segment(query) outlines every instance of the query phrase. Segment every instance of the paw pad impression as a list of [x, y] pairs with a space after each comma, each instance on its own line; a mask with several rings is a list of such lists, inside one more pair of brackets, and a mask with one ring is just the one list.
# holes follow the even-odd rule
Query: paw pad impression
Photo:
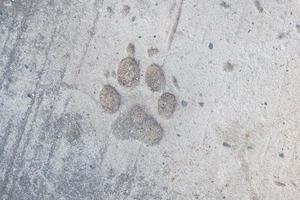
[[157, 122], [155, 118], [148, 114], [142, 106], [137, 104], [129, 108], [129, 110], [122, 114], [113, 122], [112, 127], [112, 131], [114, 136], [119, 139], [123, 140], [128, 139], [132, 139], [144, 142], [146, 144], [154, 145], [158, 143], [161, 139], [163, 135], [163, 130], [159, 123]]
[[[135, 104], [126, 111], [120, 114], [111, 125], [113, 135], [120, 140], [127, 140], [131, 139], [140, 141], [146, 144], [154, 145], [159, 143], [163, 136], [163, 129], [154, 117], [147, 113], [144, 107], [138, 104]], [[124, 87], [134, 87], [138, 85], [140, 81], [140, 68], [138, 63], [134, 57], [135, 50], [134, 46], [131, 42], [127, 48], [128, 57], [121, 60], [118, 66], [117, 73], [117, 80], [120, 85]], [[119, 109], [121, 102], [121, 97], [117, 90], [112, 85], [105, 85], [100, 92], [100, 104], [104, 112], [110, 113], [114, 113]], [[165, 74], [162, 68], [156, 64], [152, 64], [147, 67], [145, 74], [145, 82], [151, 91], [156, 92], [163, 90], [166, 83]], [[175, 95], [169, 92], [164, 92], [159, 98], [157, 104], [157, 111], [159, 115], [166, 119], [169, 119], [175, 111], [177, 103]]]
[[175, 110], [177, 103], [175, 95], [171, 94], [173, 93], [166, 92], [162, 94], [158, 100], [158, 113], [163, 117], [167, 119], [168, 119], [172, 116], [175, 111]]
[[126, 87], [133, 87], [138, 85], [140, 80], [140, 69], [135, 59], [131, 57], [127, 57], [120, 61], [117, 71], [117, 79], [119, 84]]
[[105, 85], [100, 92], [100, 102], [101, 106], [105, 112], [111, 113], [115, 113], [119, 108], [121, 102], [121, 98], [119, 94], [115, 88], [110, 85]]
[[166, 83], [164, 72], [161, 67], [155, 64], [151, 64], [147, 69], [145, 75], [145, 81], [147, 85], [150, 89], [152, 91], [160, 91], [165, 85], [165, 81]]

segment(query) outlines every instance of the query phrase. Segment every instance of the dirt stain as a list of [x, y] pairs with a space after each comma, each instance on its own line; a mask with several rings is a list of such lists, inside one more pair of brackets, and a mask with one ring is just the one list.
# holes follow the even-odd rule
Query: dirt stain
[[147, 52], [149, 57], [151, 57], [159, 53], [159, 49], [158, 48], [154, 48], [152, 47], [148, 49]]
[[228, 62], [226, 63], [225, 63], [223, 67], [223, 71], [228, 72], [232, 72], [234, 69], [234, 65], [232, 63]]
[[178, 82], [175, 76], [172, 76], [172, 81], [174, 86], [178, 89], [180, 89]]
[[274, 184], [280, 187], [285, 187], [286, 185], [286, 184], [278, 181], [274, 181]]
[[257, 0], [253, 2], [255, 3], [254, 4], [257, 9], [261, 14], [264, 10], [261, 4], [258, 0]]
[[230, 4], [226, 3], [228, 2], [222, 1], [220, 4], [221, 7], [226, 8], [224, 9], [230, 8]]

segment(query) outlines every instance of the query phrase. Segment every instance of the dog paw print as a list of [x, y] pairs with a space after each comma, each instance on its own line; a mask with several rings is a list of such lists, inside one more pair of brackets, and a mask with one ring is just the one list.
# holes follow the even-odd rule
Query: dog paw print
[[[163, 136], [163, 129], [155, 117], [148, 113], [145, 105], [134, 104], [127, 110], [119, 115], [114, 121], [111, 126], [113, 135], [120, 140], [137, 140], [149, 145], [154, 145], [159, 143]], [[152, 64], [146, 68], [144, 78], [145, 76], [145, 82], [149, 90], [153, 92], [161, 92], [161, 94], [157, 101], [157, 114], [166, 119], [171, 118], [175, 111], [177, 103], [175, 95], [169, 92], [163, 92], [166, 84], [165, 74], [163, 70], [159, 65]], [[118, 66], [116, 76], [119, 86], [132, 88], [138, 86], [141, 80], [141, 69], [134, 57], [135, 49], [134, 45], [130, 43], [127, 48], [128, 57], [121, 60]], [[122, 103], [122, 98], [116, 88], [110, 85], [104, 85], [100, 92], [100, 104], [104, 112], [110, 113], [112, 114], [118, 111]]]

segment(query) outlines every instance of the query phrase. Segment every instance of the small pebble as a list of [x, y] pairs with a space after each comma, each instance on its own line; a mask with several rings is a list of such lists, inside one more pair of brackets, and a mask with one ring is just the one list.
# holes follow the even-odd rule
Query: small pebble
[[184, 100], [183, 101], [182, 99], [181, 104], [183, 107], [187, 107], [188, 104], [189, 103]]

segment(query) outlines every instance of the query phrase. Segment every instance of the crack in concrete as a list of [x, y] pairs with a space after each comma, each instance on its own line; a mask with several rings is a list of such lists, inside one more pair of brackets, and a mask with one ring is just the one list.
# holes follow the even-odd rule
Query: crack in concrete
[[174, 36], [176, 32], [177, 28], [177, 26], [178, 26], [182, 11], [183, 1], [184, 0], [180, 0], [178, 9], [176, 13], [175, 18], [173, 21], [173, 24], [170, 31], [169, 32], [167, 38], [167, 46], [168, 50], [169, 50], [171, 46], [174, 39]]

